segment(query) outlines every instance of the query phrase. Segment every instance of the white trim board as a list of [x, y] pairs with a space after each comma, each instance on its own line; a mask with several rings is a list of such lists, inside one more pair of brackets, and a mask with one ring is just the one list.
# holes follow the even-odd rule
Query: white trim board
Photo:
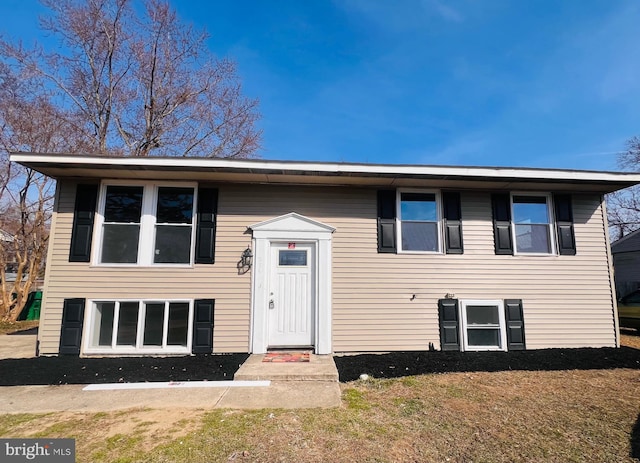
[[258, 381], [242, 380], [244, 381], [182, 381], [160, 382], [128, 383], [120, 383], [90, 384], [81, 390], [86, 391], [125, 390], [159, 389], [163, 389], [167, 388], [171, 389], [180, 388], [216, 388], [239, 387], [268, 387], [272, 382], [268, 380]]

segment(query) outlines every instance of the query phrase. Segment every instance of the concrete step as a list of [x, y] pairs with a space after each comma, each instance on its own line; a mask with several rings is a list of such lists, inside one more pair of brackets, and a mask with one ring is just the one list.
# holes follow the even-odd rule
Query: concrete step
[[338, 382], [338, 373], [332, 355], [318, 355], [310, 354], [310, 362], [287, 362], [283, 363], [263, 362], [264, 354], [252, 354], [237, 371], [234, 376], [234, 380], [261, 380], [284, 381], [323, 381]]

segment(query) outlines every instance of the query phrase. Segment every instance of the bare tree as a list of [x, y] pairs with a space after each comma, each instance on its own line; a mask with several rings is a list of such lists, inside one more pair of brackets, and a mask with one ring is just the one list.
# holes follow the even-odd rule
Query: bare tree
[[[608, 215], [611, 236], [613, 240], [618, 239], [639, 228], [640, 228], [640, 187], [637, 186], [607, 195]], [[627, 150], [618, 156], [618, 164], [621, 168], [629, 171], [640, 172], [640, 137], [634, 137], [627, 141]]]
[[139, 14], [133, 7], [134, 0], [41, 0], [53, 13], [41, 21], [42, 27], [60, 40], [62, 47], [49, 54], [43, 48], [27, 49], [21, 45], [4, 41], [0, 43], [0, 52], [8, 61], [42, 80], [44, 88], [56, 91], [55, 103], [83, 122], [76, 129], [95, 153], [142, 156], [154, 155], [230, 157], [248, 157], [254, 155], [259, 146], [261, 134], [256, 128], [258, 101], [244, 97], [234, 63], [227, 59], [216, 59], [206, 48], [207, 34], [181, 23], [167, 2], [160, 0], [143, 0], [144, 14]]
[[[11, 321], [15, 321], [21, 312], [31, 291], [42, 273], [48, 241], [48, 218], [49, 204], [51, 197], [49, 191], [51, 182], [34, 171], [29, 169], [24, 174], [17, 177], [22, 181], [16, 197], [11, 198], [11, 204], [3, 214], [3, 219], [1, 223], [4, 229], [13, 235], [9, 241], [3, 241], [0, 245], [0, 318]], [[8, 281], [6, 269], [11, 269], [14, 274], [13, 281]]]
[[630, 188], [607, 195], [607, 202], [608, 220], [610, 228], [610, 232], [612, 240], [616, 240], [640, 228], [640, 189], [637, 187]]
[[[74, 140], [73, 119], [50, 103], [45, 93], [40, 91], [37, 80], [30, 79], [28, 75], [15, 76], [7, 66], [0, 65], [0, 177], [0, 229], [6, 232], [5, 239], [0, 241], [0, 319], [15, 320], [21, 312], [29, 294], [42, 272], [48, 240], [48, 220], [50, 215], [53, 185], [53, 181], [37, 172], [8, 162], [8, 150], [45, 151], [65, 150], [69, 145], [80, 146]], [[14, 275], [13, 281], [9, 281], [7, 269]]]
[[[16, 151], [79, 154], [241, 157], [254, 156], [259, 146], [261, 134], [256, 127], [258, 101], [243, 96], [239, 78], [232, 60], [215, 58], [206, 47], [207, 34], [182, 23], [165, 0], [41, 0], [51, 13], [41, 20], [41, 27], [60, 42], [52, 52], [39, 45], [31, 48], [6, 40], [0, 40], [0, 226], [13, 238], [0, 240], [0, 318], [16, 319], [43, 268], [48, 240], [48, 223], [51, 213], [53, 182], [34, 171], [9, 163], [8, 152]], [[10, 262], [16, 274], [15, 282], [8, 282], [6, 269]]]
[[628, 140], [626, 144], [627, 150], [619, 155], [618, 162], [621, 168], [625, 168], [632, 171], [640, 171], [640, 137], [636, 136]]
[[133, 79], [142, 103], [129, 112], [121, 113], [116, 117], [118, 129], [130, 152], [138, 156], [146, 156], [158, 150], [167, 154], [189, 156], [245, 157], [253, 153], [258, 146], [259, 133], [254, 130], [256, 101], [243, 98], [234, 63], [227, 59], [215, 60], [207, 58], [206, 47], [207, 34], [180, 25], [175, 13], [168, 4], [157, 0], [149, 0], [146, 4], [146, 14], [138, 24], [139, 35], [130, 39], [131, 53], [135, 64], [132, 68]]

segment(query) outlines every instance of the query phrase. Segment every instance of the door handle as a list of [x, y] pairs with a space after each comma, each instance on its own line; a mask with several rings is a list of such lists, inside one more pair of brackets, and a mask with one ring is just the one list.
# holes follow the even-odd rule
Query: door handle
[[269, 309], [274, 309], [275, 307], [274, 301], [272, 298], [269, 302]]

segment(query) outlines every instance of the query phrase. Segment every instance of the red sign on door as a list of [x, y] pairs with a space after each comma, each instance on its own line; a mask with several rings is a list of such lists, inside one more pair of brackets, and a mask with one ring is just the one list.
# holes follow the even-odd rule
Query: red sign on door
[[296, 243], [288, 243], [288, 249], [295, 249], [296, 247]]

